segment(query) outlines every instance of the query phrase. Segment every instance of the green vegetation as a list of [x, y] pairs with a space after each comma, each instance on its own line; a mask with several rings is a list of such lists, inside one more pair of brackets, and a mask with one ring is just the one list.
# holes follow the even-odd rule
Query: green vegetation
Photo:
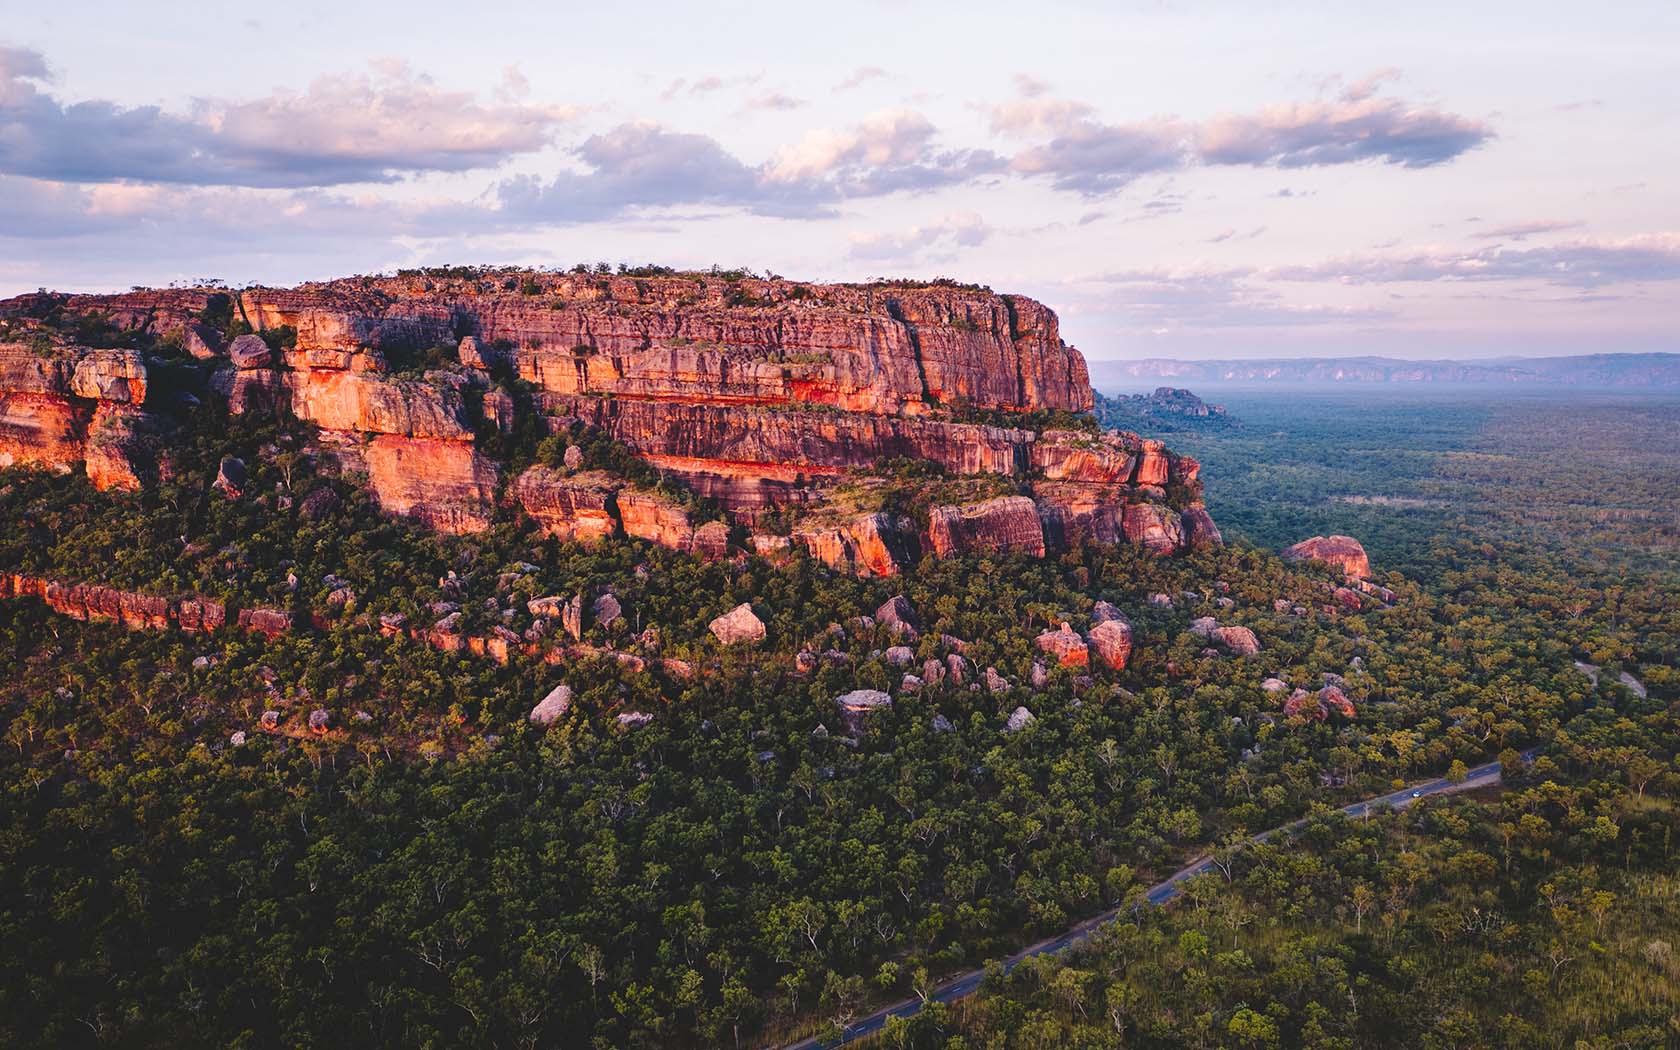
[[[1194, 440], [1230, 548], [1161, 560], [1128, 548], [1090, 548], [1051, 558], [931, 559], [901, 581], [839, 578], [810, 560], [705, 562], [632, 541], [561, 545], [503, 514], [485, 534], [447, 537], [377, 515], [352, 479], [322, 473], [293, 427], [202, 413], [178, 436], [171, 478], [141, 494], [96, 494], [81, 480], [10, 470], [0, 476], [0, 569], [323, 613], [320, 625], [269, 643], [240, 632], [198, 636], [75, 623], [26, 600], [0, 602], [0, 945], [0, 1041], [9, 1046], [748, 1046], [840, 1022], [1116, 904], [1209, 845], [1535, 742], [1548, 752], [1503, 799], [1441, 801], [1359, 825], [1319, 815], [1296, 847], [1245, 849], [1185, 906], [1116, 926], [1089, 955], [990, 981], [985, 999], [890, 1032], [889, 1046], [1665, 1045], [1676, 998], [1672, 861], [1680, 627], [1672, 527], [1672, 436], [1651, 433], [1658, 405], [1274, 409], [1233, 403], [1248, 429]], [[423, 628], [447, 599], [476, 631], [540, 597], [612, 588], [625, 622], [588, 628], [587, 642], [624, 648], [654, 626], [661, 652], [701, 670], [688, 680], [584, 655], [494, 663], [379, 633], [377, 616], [401, 612]], [[1004, 696], [949, 686], [905, 693], [882, 652], [896, 639], [852, 622], [902, 590], [924, 621], [915, 659], [944, 655], [943, 633], [1017, 684]], [[1029, 687], [1036, 633], [1065, 619], [1082, 626], [1095, 599], [1115, 601], [1134, 622], [1134, 661], [1123, 673], [1050, 668], [1044, 686]], [[1333, 578], [1322, 566], [1287, 566], [1268, 550], [1328, 530], [1360, 536], [1396, 602], [1350, 614], [1320, 612]], [[1356, 721], [1287, 718], [1258, 682], [1270, 674], [1310, 687], [1339, 674], [1359, 707]], [[706, 632], [709, 619], [749, 599], [770, 630], [757, 650], [725, 650]], [[1265, 650], [1249, 658], [1210, 655], [1187, 622], [1204, 614], [1254, 629]], [[576, 442], [588, 468], [636, 471], [621, 446], [575, 430], [528, 453], [553, 464]], [[833, 697], [856, 687], [892, 689], [897, 700], [850, 739]], [[241, 501], [208, 491], [220, 455], [234, 453], [252, 470]], [[545, 730], [524, 716], [562, 680], [578, 694], [572, 710]], [[912, 464], [887, 464], [887, 490], [906, 500], [943, 480]], [[1353, 495], [1441, 501], [1475, 492], [1474, 506], [1354, 502]], [[355, 589], [354, 606], [328, 614], [329, 575]], [[793, 653], [805, 644], [835, 655], [796, 675]], [[1001, 731], [1017, 703], [1038, 719], [1023, 733]], [[1650, 688], [1642, 700], [1614, 678], [1623, 669]], [[325, 735], [303, 728], [315, 708], [331, 715]], [[1571, 666], [1579, 658], [1604, 667], [1596, 684]]]

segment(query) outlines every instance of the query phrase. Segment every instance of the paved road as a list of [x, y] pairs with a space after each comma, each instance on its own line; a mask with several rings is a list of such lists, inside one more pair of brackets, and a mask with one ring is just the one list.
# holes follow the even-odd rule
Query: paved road
[[[1343, 807], [1340, 811], [1352, 817], [1363, 817], [1379, 805], [1401, 810], [1419, 798], [1474, 789], [1499, 782], [1501, 773], [1497, 760], [1470, 769], [1464, 781], [1456, 784], [1441, 777]], [[815, 1036], [786, 1046], [781, 1050], [826, 1050], [863, 1039], [880, 1031], [891, 1017], [910, 1017], [921, 1010], [923, 1003], [919, 998], [909, 998], [882, 1009], [849, 1025], [839, 1040], [827, 1041]], [[1117, 918], [1125, 909], [1124, 905], [1084, 921], [1057, 936], [1031, 945], [1004, 960], [1006, 973], [1028, 958], [1060, 952], [1087, 938], [1098, 927]], [[1161, 906], [1181, 895], [1184, 882], [1213, 868], [1213, 858], [1204, 855], [1147, 891], [1147, 902]], [[976, 991], [985, 977], [983, 968], [959, 975], [935, 987], [929, 1000], [945, 1003], [964, 998]], [[1305, 819], [1251, 836], [1249, 843], [1260, 843], [1279, 835], [1293, 832], [1307, 824]], [[1525, 762], [1532, 762], [1541, 750], [1537, 747], [1521, 753]]]

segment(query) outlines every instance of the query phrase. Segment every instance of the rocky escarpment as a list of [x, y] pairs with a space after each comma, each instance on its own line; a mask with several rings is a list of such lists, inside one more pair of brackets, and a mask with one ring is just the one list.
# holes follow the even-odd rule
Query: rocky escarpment
[[[1100, 433], [1079, 419], [1094, 403], [1082, 355], [1062, 342], [1055, 314], [1033, 300], [952, 284], [820, 285], [705, 274], [634, 276], [470, 270], [342, 280], [283, 289], [169, 289], [104, 296], [27, 295], [0, 305], [0, 462], [84, 469], [100, 488], [135, 488], [168, 471], [168, 429], [196, 398], [222, 399], [233, 413], [285, 411], [320, 428], [318, 450], [365, 477], [382, 507], [455, 533], [486, 529], [505, 501], [566, 540], [622, 534], [714, 556], [727, 552], [733, 525], [764, 553], [799, 547], [845, 571], [890, 575], [918, 557], [978, 550], [1036, 554], [1082, 542], [1131, 543], [1162, 554], [1221, 541], [1201, 502], [1197, 464], [1131, 432]], [[728, 521], [703, 523], [649, 486], [570, 462], [508, 474], [484, 436], [536, 430], [574, 441], [603, 434], [723, 511]], [[1009, 491], [932, 505], [912, 516], [834, 501], [836, 486], [909, 460], [934, 464], [943, 478], [1005, 478]], [[66, 336], [65, 318], [99, 318], [122, 349], [91, 349]], [[150, 381], [161, 367], [172, 376], [166, 393]]]

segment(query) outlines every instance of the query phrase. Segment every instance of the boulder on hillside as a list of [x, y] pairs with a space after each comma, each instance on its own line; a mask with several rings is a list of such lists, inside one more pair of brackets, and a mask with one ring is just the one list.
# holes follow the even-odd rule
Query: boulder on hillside
[[238, 499], [243, 493], [248, 480], [247, 470], [243, 461], [233, 456], [224, 456], [220, 461], [216, 478], [212, 484], [212, 490], [221, 492], [230, 499]]
[[877, 609], [875, 615], [876, 621], [887, 626], [892, 633], [914, 640], [919, 636], [919, 622], [913, 607], [901, 593], [890, 598]]
[[558, 719], [568, 711], [573, 702], [574, 694], [569, 686], [562, 683], [549, 692], [531, 711], [528, 717], [531, 722], [540, 725], [547, 725]]
[[1344, 535], [1333, 535], [1326, 537], [1316, 536], [1292, 545], [1281, 553], [1284, 559], [1290, 561], [1310, 560], [1323, 562], [1340, 568], [1349, 579], [1363, 579], [1370, 576], [1371, 570], [1367, 554], [1358, 540]]
[[603, 627], [609, 627], [622, 617], [622, 606], [616, 596], [609, 592], [600, 595], [593, 603], [591, 608], [594, 624]]
[[982, 679], [987, 690], [995, 696], [1006, 692], [1013, 688], [1012, 684], [1009, 680], [998, 673], [995, 668], [990, 666], [985, 669]]
[[235, 338], [227, 346], [227, 355], [234, 368], [240, 370], [248, 370], [268, 367], [272, 360], [272, 350], [260, 336], [253, 334], [245, 334]]
[[1261, 651], [1261, 647], [1252, 630], [1241, 626], [1224, 626], [1212, 631], [1212, 639], [1232, 653], [1239, 655], [1252, 655]]
[[463, 366], [470, 368], [484, 370], [488, 365], [483, 355], [479, 341], [476, 337], [469, 335], [462, 338], [458, 345], [458, 359]]
[[1009, 733], [1017, 733], [1027, 728], [1036, 721], [1035, 717], [1025, 706], [1018, 706], [1010, 715], [1006, 723], [1005, 731]]
[[1350, 719], [1356, 717], [1356, 710], [1352, 701], [1341, 688], [1333, 685], [1324, 686], [1319, 692], [1318, 697], [1319, 706], [1322, 713], [1321, 717], [1334, 713]]
[[1035, 640], [1036, 646], [1045, 653], [1055, 657], [1063, 667], [1083, 667], [1088, 665], [1089, 659], [1088, 648], [1084, 638], [1074, 631], [1068, 623], [1063, 622], [1057, 630], [1042, 632]]
[[1264, 691], [1270, 694], [1280, 693], [1288, 689], [1287, 683], [1280, 679], [1275, 677], [1271, 677], [1264, 680], [1261, 684], [1260, 688]]
[[892, 708], [891, 696], [884, 691], [871, 689], [857, 689], [836, 697], [835, 701], [850, 732], [855, 733], [860, 731], [865, 720], [872, 712]]
[[742, 603], [733, 609], [709, 622], [709, 628], [722, 644], [728, 645], [745, 642], [755, 642], [764, 638], [766, 634], [765, 625], [755, 614], [750, 603]]
[[1216, 619], [1210, 616], [1193, 619], [1188, 628], [1190, 633], [1203, 637], [1212, 637], [1218, 626]]
[[1106, 619], [1094, 624], [1087, 637], [1090, 648], [1096, 653], [1099, 661], [1111, 670], [1121, 670], [1125, 668], [1132, 648], [1132, 631], [1125, 619]]
[[222, 334], [206, 325], [198, 323], [192, 323], [185, 326], [182, 335], [182, 346], [190, 356], [199, 361], [211, 360], [221, 354], [225, 341]]
[[1090, 618], [1093, 625], [1111, 621], [1124, 621], [1125, 617], [1117, 607], [1111, 603], [1099, 600], [1094, 604]]
[[1197, 549], [1223, 547], [1222, 536], [1217, 526], [1207, 511], [1204, 504], [1197, 502], [1181, 513], [1181, 520], [1185, 541], [1189, 547]]

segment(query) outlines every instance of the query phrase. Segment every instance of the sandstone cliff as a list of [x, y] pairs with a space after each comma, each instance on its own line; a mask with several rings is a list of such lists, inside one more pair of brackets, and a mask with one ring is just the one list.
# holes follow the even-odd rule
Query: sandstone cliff
[[[587, 470], [542, 468], [509, 476], [486, 448], [484, 434], [514, 434], [524, 417], [562, 438], [605, 434], [752, 530], [769, 516], [795, 514], [793, 529], [754, 544], [767, 552], [796, 545], [847, 572], [890, 575], [916, 558], [978, 550], [1035, 553], [1080, 542], [1134, 543], [1161, 554], [1220, 541], [1200, 502], [1197, 464], [1135, 434], [1044, 428], [1047, 417], [1088, 412], [1093, 398], [1082, 356], [1062, 341], [1054, 312], [1031, 300], [953, 284], [824, 285], [700, 274], [642, 277], [476, 270], [337, 280], [288, 288], [146, 290], [107, 296], [35, 294], [0, 303], [0, 462], [83, 470], [101, 488], [137, 488], [168, 474], [168, 428], [196, 397], [223, 399], [232, 412], [286, 411], [319, 428], [319, 450], [362, 473], [382, 507], [456, 533], [486, 529], [505, 502], [567, 540], [622, 534], [711, 555], [726, 553], [730, 524], [696, 525], [682, 507], [641, 485]], [[932, 506], [917, 520], [869, 509], [850, 514], [829, 505], [836, 484], [905, 461], [927, 461], [948, 476], [1011, 478], [1013, 495]], [[58, 319], [98, 317], [109, 325], [119, 350], [77, 346]], [[197, 375], [196, 395], [160, 397], [150, 374], [166, 360], [172, 376]]]

